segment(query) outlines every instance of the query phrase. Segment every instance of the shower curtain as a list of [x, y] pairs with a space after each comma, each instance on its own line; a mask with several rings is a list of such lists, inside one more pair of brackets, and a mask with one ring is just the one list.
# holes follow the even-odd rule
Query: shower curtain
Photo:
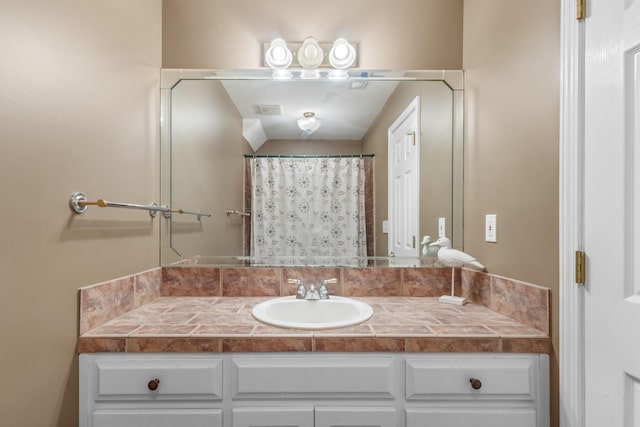
[[317, 157], [289, 158], [250, 158], [252, 185], [252, 217], [250, 255], [259, 264], [262, 257], [271, 258], [263, 263], [273, 265], [356, 265], [361, 261], [354, 259], [367, 256], [366, 237], [364, 184], [365, 180], [363, 159], [358, 157], [340, 158]]

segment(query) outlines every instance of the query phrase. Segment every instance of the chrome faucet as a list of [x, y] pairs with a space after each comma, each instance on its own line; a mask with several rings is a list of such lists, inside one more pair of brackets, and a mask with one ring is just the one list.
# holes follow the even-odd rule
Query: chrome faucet
[[291, 283], [297, 283], [296, 299], [315, 300], [322, 300], [329, 299], [329, 294], [327, 284], [333, 283], [337, 283], [337, 279], [334, 278], [332, 279], [323, 280], [319, 289], [317, 289], [315, 285], [311, 284], [308, 289], [304, 285], [303, 281], [299, 279], [289, 279], [288, 282]]
[[311, 284], [307, 290], [305, 298], [307, 300], [321, 300], [320, 295], [314, 284]]

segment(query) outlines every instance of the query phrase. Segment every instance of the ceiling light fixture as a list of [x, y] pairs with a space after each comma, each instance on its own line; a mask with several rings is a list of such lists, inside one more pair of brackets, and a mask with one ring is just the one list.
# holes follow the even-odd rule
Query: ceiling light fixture
[[316, 131], [321, 125], [321, 121], [315, 118], [315, 113], [311, 112], [305, 112], [302, 117], [297, 120], [298, 127], [303, 131], [308, 133], [312, 133]]
[[339, 70], [343, 70], [348, 68], [353, 65], [356, 59], [356, 54], [354, 46], [350, 44], [345, 38], [339, 38], [334, 43], [329, 53], [329, 61], [332, 67]]
[[265, 62], [270, 68], [275, 69], [286, 69], [291, 65], [293, 56], [286, 43], [283, 39], [278, 38], [273, 40], [270, 45], [265, 54]]

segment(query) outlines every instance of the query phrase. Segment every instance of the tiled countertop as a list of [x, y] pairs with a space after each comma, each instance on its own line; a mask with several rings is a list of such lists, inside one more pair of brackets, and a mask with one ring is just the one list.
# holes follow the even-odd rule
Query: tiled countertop
[[344, 352], [493, 352], [550, 353], [551, 341], [547, 334], [494, 311], [482, 305], [471, 303], [461, 306], [443, 304], [433, 297], [361, 297], [355, 298], [371, 305], [374, 310], [373, 318], [357, 326], [332, 330], [312, 331], [285, 329], [265, 325], [252, 318], [251, 311], [253, 305], [273, 297], [195, 297], [167, 296], [158, 298], [82, 334], [78, 342], [78, 353], [105, 352], [287, 352], [291, 351]]

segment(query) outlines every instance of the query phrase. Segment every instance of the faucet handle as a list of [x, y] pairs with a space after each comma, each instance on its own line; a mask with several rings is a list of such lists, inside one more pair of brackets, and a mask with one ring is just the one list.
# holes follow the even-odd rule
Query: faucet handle
[[306, 297], [307, 291], [305, 287], [302, 283], [300, 283], [297, 288], [296, 294], [296, 298], [300, 299], [304, 299]]
[[321, 282], [321, 286], [319, 290], [320, 298], [323, 299], [327, 299], [329, 298], [329, 294], [327, 286], [327, 284], [332, 283], [337, 283], [337, 278], [332, 278], [334, 279], [328, 279], [324, 280]]
[[297, 284], [296, 297], [298, 299], [304, 299], [305, 297], [307, 292], [305, 287], [303, 281], [299, 279], [288, 279], [288, 283], [293, 283]]
[[319, 289], [319, 295], [320, 299], [328, 299], [329, 297], [329, 295], [327, 287], [325, 283], [323, 282]]

